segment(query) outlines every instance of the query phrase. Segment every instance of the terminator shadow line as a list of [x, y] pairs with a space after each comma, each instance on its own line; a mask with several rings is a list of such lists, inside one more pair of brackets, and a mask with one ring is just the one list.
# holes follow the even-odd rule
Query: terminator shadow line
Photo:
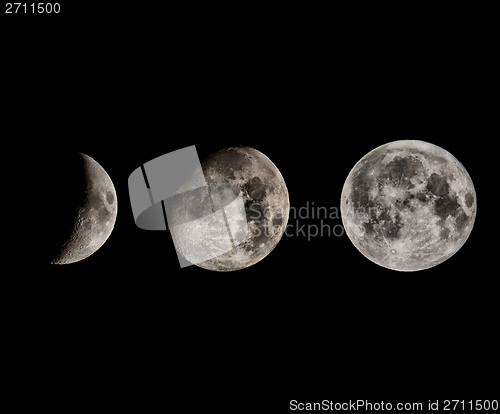
[[[147, 162], [136, 169], [131, 173], [128, 180], [129, 194], [135, 223], [140, 228], [146, 230], [170, 230], [181, 268], [202, 262], [218, 256], [231, 250], [245, 239], [248, 232], [248, 225], [242, 195], [238, 186], [232, 184], [218, 183], [207, 184], [204, 176], [195, 145], [165, 154]], [[185, 210], [189, 203], [196, 203], [197, 211], [190, 210], [188, 218], [179, 214], [179, 209]], [[213, 191], [221, 197], [213, 196]]]

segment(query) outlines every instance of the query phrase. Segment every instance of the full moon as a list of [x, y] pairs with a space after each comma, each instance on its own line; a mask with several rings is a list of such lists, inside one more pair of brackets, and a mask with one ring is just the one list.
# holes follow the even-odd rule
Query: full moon
[[237, 243], [233, 243], [231, 247], [210, 258], [191, 262], [201, 268], [214, 271], [225, 272], [243, 269], [253, 265], [265, 258], [277, 245], [286, 229], [290, 209], [288, 192], [284, 179], [275, 164], [266, 156], [254, 148], [240, 146], [226, 148], [212, 154], [202, 161], [201, 166], [205, 181], [211, 192], [198, 197], [194, 202], [190, 195], [181, 198], [179, 203], [173, 206], [173, 216], [177, 222], [192, 222], [195, 227], [182, 231], [173, 231], [172, 236], [185, 259], [197, 256], [196, 248], [192, 247], [189, 232], [200, 234], [207, 246], [215, 251], [220, 242], [226, 235], [218, 236], [214, 231], [216, 223], [210, 220], [200, 221], [195, 219], [200, 218], [200, 205], [212, 205], [212, 211], [216, 211], [234, 198], [233, 191], [238, 191], [242, 201], [241, 210], [226, 210], [226, 221], [233, 222], [232, 231], [233, 237], [241, 235]]
[[433, 267], [447, 260], [461, 248], [471, 233], [476, 215], [476, 195], [472, 181], [467, 171], [455, 157], [441, 147], [423, 141], [413, 140], [402, 140], [389, 143], [376, 148], [363, 157], [353, 168], [346, 179], [341, 196], [341, 216], [346, 233], [356, 248], [367, 258], [380, 266], [399, 271], [417, 271]]
[[69, 205], [60, 207], [68, 209], [66, 215], [71, 214], [70, 230], [65, 239], [59, 247], [57, 253], [51, 262], [53, 264], [67, 264], [81, 261], [94, 253], [105, 243], [112, 231], [115, 223], [117, 212], [117, 198], [115, 189], [110, 178], [104, 169], [93, 159], [83, 153], [79, 153], [78, 167], [74, 166], [74, 170], [81, 169], [81, 171], [75, 171], [74, 180], [70, 183], [71, 189], [61, 189], [68, 194], [73, 194], [73, 199], [79, 200], [74, 209]]

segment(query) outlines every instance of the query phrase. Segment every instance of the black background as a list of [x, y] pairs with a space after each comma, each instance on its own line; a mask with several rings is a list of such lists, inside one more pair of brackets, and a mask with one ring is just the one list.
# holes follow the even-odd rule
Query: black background
[[[280, 10], [194, 8], [180, 11], [137, 5], [133, 8], [84, 10], [64, 3], [64, 16], [20, 16], [4, 33], [4, 136], [13, 146], [9, 156], [28, 165], [20, 192], [28, 199], [30, 187], [38, 191], [24, 214], [35, 214], [37, 203], [47, 204], [39, 185], [43, 172], [28, 167], [45, 155], [81, 151], [100, 163], [112, 179], [118, 195], [118, 217], [110, 238], [96, 253], [81, 262], [57, 267], [32, 262], [27, 254], [8, 278], [15, 281], [14, 296], [32, 304], [25, 323], [49, 341], [62, 336], [65, 345], [56, 347], [61, 354], [69, 351], [72, 369], [86, 371], [92, 367], [126, 375], [136, 370], [145, 375], [148, 367], [179, 380], [210, 382], [216, 377], [254, 379], [275, 384], [260, 391], [272, 394], [273, 388], [305, 390], [303, 383], [322, 383], [332, 390], [337, 379], [354, 393], [367, 381], [373, 392], [390, 380], [433, 383], [418, 389], [438, 391], [450, 385], [442, 376], [452, 374], [458, 382], [484, 379], [499, 346], [492, 327], [496, 325], [496, 278], [486, 246], [491, 244], [492, 220], [486, 212], [491, 189], [489, 164], [498, 130], [493, 128], [495, 91], [491, 26], [475, 17], [433, 10], [311, 10], [303, 8]], [[379, 267], [360, 254], [346, 237], [284, 237], [270, 255], [251, 268], [229, 273], [213, 273], [194, 266], [180, 269], [168, 232], [146, 232], [135, 227], [128, 196], [127, 178], [135, 168], [155, 157], [186, 146], [196, 145], [200, 158], [227, 145], [249, 145], [261, 151], [275, 163], [286, 181], [292, 206], [298, 208], [308, 203], [338, 208], [343, 183], [353, 165], [372, 148], [397, 139], [420, 139], [443, 147], [461, 161], [473, 179], [478, 199], [478, 215], [470, 238], [456, 255], [432, 269], [404, 274]]]

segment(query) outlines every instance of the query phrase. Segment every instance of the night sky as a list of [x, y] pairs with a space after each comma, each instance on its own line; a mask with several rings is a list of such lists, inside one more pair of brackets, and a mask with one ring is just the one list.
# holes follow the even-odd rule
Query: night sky
[[[493, 271], [487, 261], [493, 257], [484, 250], [496, 225], [486, 212], [489, 184], [488, 157], [498, 133], [492, 129], [491, 55], [486, 43], [465, 41], [470, 33], [453, 36], [454, 41], [436, 29], [435, 36], [422, 37], [422, 31], [400, 35], [406, 23], [402, 22], [392, 31], [382, 24], [364, 25], [355, 17], [305, 15], [293, 18], [261, 12], [263, 19], [245, 19], [241, 13], [210, 18], [201, 11], [116, 11], [84, 12], [72, 8], [60, 19], [20, 19], [4, 33], [3, 115], [4, 139], [13, 143], [14, 158], [22, 161], [22, 193], [30, 203], [18, 210], [31, 215], [39, 203], [36, 218], [20, 225], [24, 234], [37, 231], [36, 221], [44, 219], [42, 212], [54, 207], [45, 196], [43, 160], [80, 151], [94, 158], [108, 173], [118, 193], [118, 215], [114, 230], [102, 248], [80, 263], [58, 266], [33, 262], [29, 253], [37, 244], [27, 243], [16, 271], [7, 271], [17, 297], [31, 297], [57, 330], [62, 326], [84, 326], [87, 333], [113, 343], [146, 343], [155, 352], [179, 356], [200, 367], [216, 355], [224, 361], [233, 358], [242, 368], [257, 355], [289, 380], [295, 366], [313, 366], [310, 377], [320, 379], [322, 368], [331, 372], [335, 363], [349, 371], [355, 365], [361, 377], [371, 363], [402, 365], [443, 363], [451, 365], [461, 355], [461, 367], [471, 368], [477, 363], [463, 355], [473, 341], [476, 358], [487, 358], [499, 341], [493, 339], [490, 326], [497, 311]], [[452, 258], [432, 269], [404, 274], [377, 266], [357, 251], [346, 235], [325, 237], [285, 236], [267, 258], [247, 269], [228, 273], [212, 272], [193, 266], [180, 270], [169, 232], [148, 232], [135, 227], [128, 195], [127, 179], [131, 172], [154, 157], [194, 144], [201, 158], [228, 145], [247, 145], [260, 150], [275, 163], [287, 183], [291, 207], [310, 205], [339, 208], [343, 183], [355, 163], [373, 148], [398, 139], [420, 139], [445, 148], [465, 166], [474, 183], [478, 200], [478, 216], [468, 241]], [[301, 221], [306, 225], [320, 225], [318, 218]], [[340, 216], [328, 220], [329, 225], [341, 224]]]

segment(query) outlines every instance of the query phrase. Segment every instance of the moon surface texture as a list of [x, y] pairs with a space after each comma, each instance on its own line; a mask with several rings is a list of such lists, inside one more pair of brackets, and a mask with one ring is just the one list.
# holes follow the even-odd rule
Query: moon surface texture
[[74, 180], [72, 192], [81, 193], [80, 202], [72, 211], [72, 225], [68, 235], [55, 258], [50, 262], [54, 264], [68, 264], [83, 260], [93, 254], [105, 243], [112, 231], [116, 220], [117, 210], [117, 198], [115, 189], [110, 178], [104, 169], [92, 158], [80, 152], [83, 170], [83, 180]]
[[[190, 260], [195, 266], [214, 271], [226, 272], [243, 269], [255, 264], [267, 256], [276, 246], [286, 229], [290, 209], [288, 192], [284, 179], [272, 161], [261, 152], [253, 148], [240, 146], [226, 148], [212, 154], [202, 161], [201, 167], [206, 184], [210, 190], [204, 193], [196, 190], [196, 199], [186, 193], [179, 205], [173, 207], [173, 220], [179, 222], [191, 222], [190, 227], [181, 232], [173, 231], [172, 236], [182, 255], [187, 259], [201, 255], [194, 252], [189, 234], [198, 234], [204, 238], [203, 243], [213, 252], [222, 252], [209, 256], [208, 260]], [[212, 219], [198, 220], [202, 216], [209, 217], [208, 213], [219, 213], [223, 207], [228, 230], [232, 235], [230, 247], [221, 248], [228, 237], [225, 226]], [[200, 212], [200, 206], [208, 206], [209, 212]]]
[[471, 232], [476, 214], [476, 195], [471, 178], [461, 163], [447, 151], [430, 143], [414, 140], [400, 140], [383, 145], [366, 154], [352, 169], [345, 182], [341, 197], [341, 212], [344, 227], [348, 236], [357, 249], [366, 257], [381, 266], [398, 271], [417, 271], [433, 267], [447, 260], [461, 248]]

